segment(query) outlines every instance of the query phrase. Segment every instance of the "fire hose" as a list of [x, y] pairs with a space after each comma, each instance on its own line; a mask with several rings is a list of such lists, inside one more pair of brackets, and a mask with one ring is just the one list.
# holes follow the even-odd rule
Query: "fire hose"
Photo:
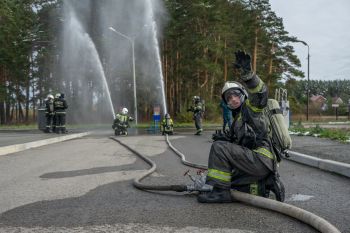
[[[333, 225], [324, 219], [310, 212], [292, 205], [280, 202], [274, 200], [253, 195], [246, 193], [240, 192], [235, 190], [231, 190], [231, 195], [233, 199], [247, 204], [265, 209], [271, 210], [294, 218], [299, 220], [311, 226], [315, 229], [323, 233], [340, 233], [340, 231]], [[141, 183], [142, 180], [151, 174], [156, 170], [156, 164], [151, 160], [138, 152], [126, 144], [114, 137], [109, 137], [116, 141], [138, 156], [152, 167], [146, 172], [139, 177], [134, 179], [133, 184], [136, 188], [143, 190], [164, 191], [174, 191], [179, 192], [194, 191], [210, 191], [210, 188], [205, 187], [200, 190], [198, 190], [198, 186], [194, 185], [146, 185]], [[180, 157], [183, 164], [191, 167], [203, 169], [207, 169], [206, 165], [192, 163], [186, 160], [185, 156], [178, 150], [173, 146], [169, 140], [168, 135], [166, 135], [166, 141], [170, 148]]]

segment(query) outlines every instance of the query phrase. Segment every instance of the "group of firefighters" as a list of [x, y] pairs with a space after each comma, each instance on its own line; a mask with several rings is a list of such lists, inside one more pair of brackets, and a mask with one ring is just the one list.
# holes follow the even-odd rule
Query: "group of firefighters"
[[[112, 127], [115, 131], [115, 135], [127, 135], [127, 130], [126, 130], [129, 126], [129, 122], [134, 120], [133, 119], [132, 117], [128, 116], [128, 109], [124, 107], [116, 116], [114, 121]], [[188, 113], [189, 111], [193, 112], [193, 119], [195, 123], [196, 131], [195, 135], [200, 135], [203, 130], [202, 127], [202, 120], [204, 111], [202, 102], [201, 101], [199, 96], [195, 96], [194, 95], [193, 100], [194, 105], [187, 109]], [[169, 135], [173, 135], [174, 125], [172, 118], [171, 118], [169, 113], [166, 113], [163, 118], [160, 125], [161, 125], [161, 131], [162, 135], [168, 134]]]
[[68, 107], [66, 100], [64, 98], [64, 94], [60, 93], [56, 93], [55, 97], [51, 94], [47, 95], [47, 99], [45, 102], [45, 108], [46, 126], [45, 131], [46, 133], [50, 133], [50, 132], [59, 134], [60, 133], [67, 133], [66, 126], [65, 127], [66, 121], [66, 110]]

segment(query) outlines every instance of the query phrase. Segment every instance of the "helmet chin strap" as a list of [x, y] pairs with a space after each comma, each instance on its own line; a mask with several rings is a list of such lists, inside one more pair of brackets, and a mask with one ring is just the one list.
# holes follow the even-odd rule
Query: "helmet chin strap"
[[245, 95], [241, 95], [240, 98], [241, 105], [239, 106], [243, 105], [242, 104], [245, 100]]

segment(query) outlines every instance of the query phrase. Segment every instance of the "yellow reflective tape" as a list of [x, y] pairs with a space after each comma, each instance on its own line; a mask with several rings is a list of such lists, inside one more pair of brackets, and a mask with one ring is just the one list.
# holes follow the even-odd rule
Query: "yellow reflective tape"
[[265, 156], [273, 160], [274, 159], [274, 155], [268, 150], [266, 148], [260, 147], [257, 149], [253, 150], [253, 151]]
[[259, 84], [254, 88], [252, 89], [248, 89], [250, 93], [254, 93], [253, 94], [258, 92], [261, 91], [262, 88], [264, 83], [262, 80], [259, 80]]
[[246, 105], [251, 109], [253, 110], [251, 111], [258, 112], [262, 112], [263, 110], [263, 108], [259, 108], [254, 106], [250, 103], [249, 98], [246, 102]]
[[221, 171], [214, 169], [208, 169], [208, 175], [206, 176], [213, 178], [226, 182], [230, 182], [231, 180], [231, 173]]
[[258, 195], [259, 193], [258, 189], [258, 185], [255, 181], [255, 183], [250, 184], [250, 194], [254, 195]]

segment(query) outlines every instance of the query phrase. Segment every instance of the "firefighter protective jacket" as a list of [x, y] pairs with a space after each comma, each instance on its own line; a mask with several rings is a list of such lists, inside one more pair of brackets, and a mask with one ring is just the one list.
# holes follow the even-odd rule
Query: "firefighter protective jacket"
[[246, 147], [261, 155], [257, 157], [272, 171], [273, 167], [271, 161], [275, 159], [275, 155], [273, 154], [270, 140], [268, 134], [268, 123], [263, 111], [267, 104], [268, 96], [267, 87], [257, 75], [253, 74], [251, 79], [247, 80], [245, 83], [249, 93], [249, 97], [238, 110], [233, 112], [234, 116], [233, 124], [230, 129], [231, 140], [239, 145]]
[[68, 106], [66, 100], [62, 98], [59, 98], [55, 99], [53, 103], [54, 107], [54, 111], [57, 113], [65, 113], [67, 108], [68, 108]]
[[47, 101], [46, 99], [45, 106], [45, 113], [51, 115], [55, 114], [54, 113], [54, 100], [52, 99], [48, 99]]

